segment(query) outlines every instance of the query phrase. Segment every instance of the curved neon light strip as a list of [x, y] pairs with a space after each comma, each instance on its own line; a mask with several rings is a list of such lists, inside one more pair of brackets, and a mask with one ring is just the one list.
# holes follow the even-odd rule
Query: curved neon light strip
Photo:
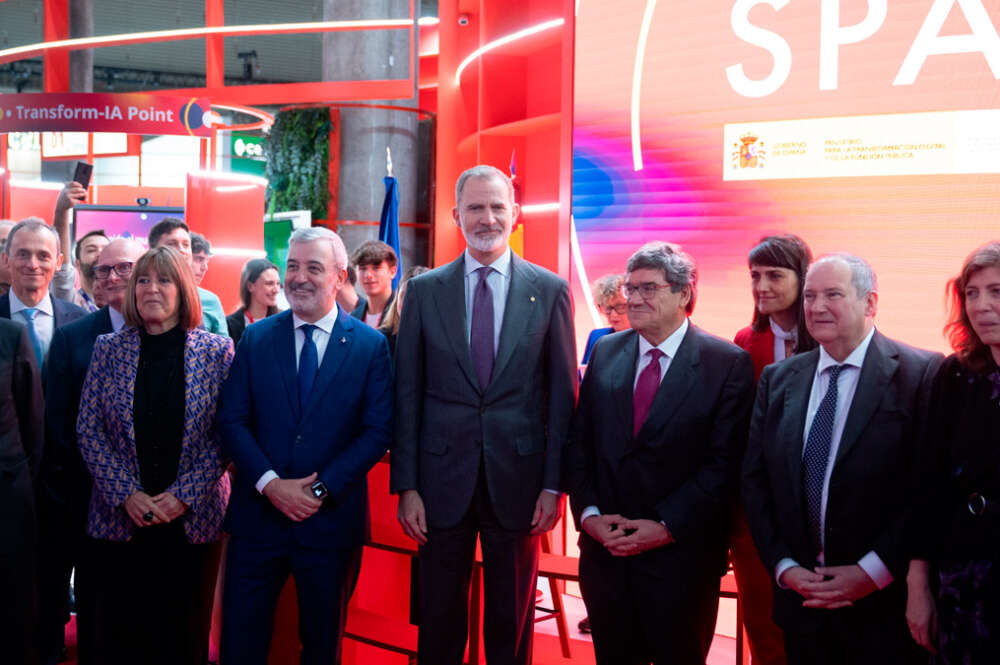
[[631, 110], [631, 134], [634, 171], [639, 171], [643, 169], [641, 149], [639, 107], [641, 82], [644, 58], [649, 31], [654, 9], [656, 4], [656, 0], [647, 0], [647, 5], [645, 10], [637, 44], [637, 49], [633, 75]]
[[226, 36], [347, 31], [378, 29], [402, 29], [412, 27], [412, 19], [382, 19], [376, 20], [332, 21], [226, 26], [203, 26], [194, 28], [128, 33], [42, 42], [0, 50], [0, 64], [18, 60], [53, 50], [66, 49], [73, 50], [105, 46], [113, 46], [137, 43], [191, 39], [209, 36]]
[[521, 205], [521, 212], [527, 214], [558, 211], [560, 207], [559, 202], [552, 202], [550, 203]]
[[595, 328], [603, 325], [600, 315], [595, 306], [589, 284], [581, 253], [576, 230], [574, 217], [571, 214], [570, 219], [571, 223], [570, 232], [571, 254], [587, 307], [592, 319]]
[[483, 54], [504, 45], [549, 29], [561, 26], [565, 23], [565, 18], [559, 18], [540, 23], [510, 34], [488, 43], [475, 50], [471, 53], [461, 62], [456, 71], [455, 80], [456, 85], [460, 84], [461, 79], [461, 75], [465, 68]]

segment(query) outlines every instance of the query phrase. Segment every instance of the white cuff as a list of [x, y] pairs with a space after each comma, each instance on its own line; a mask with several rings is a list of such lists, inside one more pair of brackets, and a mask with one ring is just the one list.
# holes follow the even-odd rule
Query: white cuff
[[255, 485], [257, 491], [262, 494], [263, 490], [270, 481], [280, 477], [272, 470], [268, 470], [262, 475]]
[[596, 505], [592, 505], [587, 507], [582, 511], [580, 521], [581, 526], [584, 521], [588, 518], [592, 516], [600, 516], [601, 514], [599, 509]]
[[562, 496], [562, 492], [556, 490], [545, 488], [544, 487], [543, 491], [553, 494], [557, 496]]
[[775, 579], [779, 588], [785, 589], [790, 588], [781, 582], [781, 577], [783, 573], [789, 569], [800, 565], [794, 559], [786, 557], [779, 561], [775, 568]]
[[894, 579], [891, 573], [880, 558], [875, 551], [870, 551], [859, 560], [858, 564], [862, 569], [873, 581], [879, 590], [883, 589], [889, 585]]

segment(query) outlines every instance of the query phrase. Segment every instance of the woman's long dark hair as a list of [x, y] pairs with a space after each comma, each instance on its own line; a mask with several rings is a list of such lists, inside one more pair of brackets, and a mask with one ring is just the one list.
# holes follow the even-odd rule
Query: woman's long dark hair
[[[793, 271], [798, 279], [798, 295], [793, 306], [796, 312], [797, 322], [797, 341], [795, 351], [797, 353], [813, 349], [818, 345], [806, 329], [802, 295], [806, 273], [812, 261], [812, 254], [807, 244], [798, 236], [791, 234], [764, 236], [749, 253], [748, 266], [761, 266], [785, 268]], [[766, 331], [770, 326], [769, 316], [760, 312], [755, 303], [751, 329], [757, 332]]]

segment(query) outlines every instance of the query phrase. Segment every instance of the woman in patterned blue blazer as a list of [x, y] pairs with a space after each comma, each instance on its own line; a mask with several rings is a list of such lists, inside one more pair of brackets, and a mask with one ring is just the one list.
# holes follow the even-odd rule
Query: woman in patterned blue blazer
[[216, 401], [234, 355], [232, 341], [197, 328], [203, 316], [190, 267], [173, 248], [162, 247], [150, 250], [137, 261], [129, 280], [122, 312], [127, 325], [120, 332], [98, 337], [82, 392], [77, 431], [82, 455], [94, 480], [87, 530], [93, 552], [97, 589], [95, 662], [185, 665], [206, 662], [211, 609], [220, 549], [220, 529], [229, 493], [229, 483], [215, 430]]

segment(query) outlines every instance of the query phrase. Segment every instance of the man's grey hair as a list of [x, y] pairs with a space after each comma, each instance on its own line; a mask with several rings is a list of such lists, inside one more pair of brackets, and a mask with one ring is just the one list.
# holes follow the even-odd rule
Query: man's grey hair
[[618, 274], [609, 274], [598, 278], [592, 283], [591, 288], [594, 301], [597, 306], [604, 307], [617, 295], [622, 294], [622, 286], [624, 283], [624, 275]]
[[16, 234], [23, 229], [30, 231], [35, 231], [43, 229], [51, 233], [55, 239], [56, 245], [56, 257], [61, 253], [61, 244], [59, 236], [55, 229], [39, 217], [28, 217], [16, 223], [10, 231], [4, 245], [4, 253], [10, 256], [10, 249]]
[[298, 243], [308, 243], [316, 241], [325, 241], [330, 243], [334, 258], [334, 263], [337, 270], [345, 270], [348, 264], [348, 260], [346, 248], [340, 236], [329, 229], [322, 227], [310, 227], [306, 228], [295, 229], [289, 238], [289, 244]]
[[663, 273], [665, 281], [671, 285], [671, 291], [675, 293], [679, 292], [685, 287], [689, 287], [691, 295], [686, 307], [687, 314], [692, 314], [695, 305], [697, 290], [697, 268], [694, 259], [676, 244], [660, 241], [654, 241], [644, 245], [629, 258], [627, 265], [627, 272], [643, 269], [659, 270]]
[[511, 203], [514, 203], [514, 191], [512, 182], [508, 176], [502, 171], [490, 165], [478, 165], [468, 169], [461, 174], [456, 182], [455, 195], [456, 207], [460, 200], [461, 194], [468, 179], [473, 178], [497, 179], [503, 182], [506, 186]]
[[828, 263], [839, 262], [846, 264], [851, 273], [851, 282], [859, 299], [864, 300], [872, 293], [878, 291], [877, 276], [869, 263], [856, 255], [844, 252], [837, 252], [824, 255], [812, 263], [807, 274], [813, 271], [817, 266]]

